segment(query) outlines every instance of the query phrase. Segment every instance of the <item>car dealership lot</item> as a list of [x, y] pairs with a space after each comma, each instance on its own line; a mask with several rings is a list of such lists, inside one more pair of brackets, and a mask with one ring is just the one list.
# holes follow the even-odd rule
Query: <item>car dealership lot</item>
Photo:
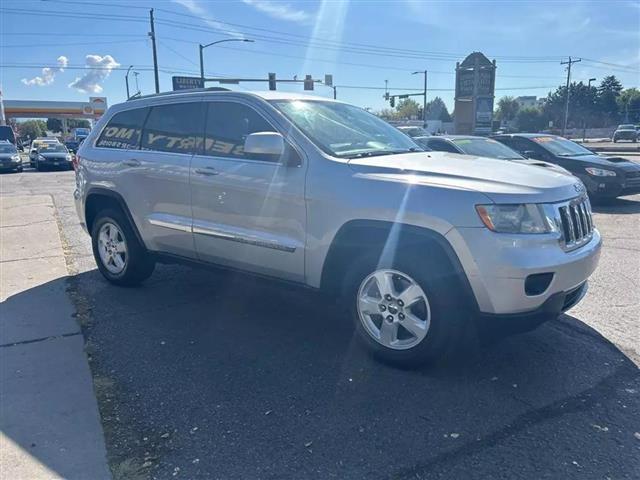
[[[460, 365], [411, 371], [393, 369], [373, 361], [356, 344], [352, 328], [333, 300], [311, 292], [241, 275], [161, 265], [141, 289], [121, 289], [107, 284], [97, 271], [90, 252], [90, 239], [79, 227], [72, 200], [73, 172], [36, 172], [0, 176], [2, 195], [52, 194], [71, 277], [63, 279], [83, 327], [105, 433], [110, 464], [116, 477], [198, 478], [636, 478], [640, 469], [640, 318], [640, 195], [595, 208], [595, 221], [604, 238], [602, 257], [585, 300], [563, 317], [532, 332], [480, 349]], [[17, 295], [39, 297], [39, 286]]]

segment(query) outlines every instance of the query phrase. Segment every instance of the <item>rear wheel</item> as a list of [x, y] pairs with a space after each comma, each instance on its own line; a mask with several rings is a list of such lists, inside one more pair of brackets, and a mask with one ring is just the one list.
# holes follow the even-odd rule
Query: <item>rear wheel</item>
[[476, 345], [477, 333], [465, 300], [461, 295], [461, 289], [447, 261], [439, 260], [432, 262], [419, 256], [407, 256], [397, 259], [389, 266], [379, 266], [376, 256], [363, 256], [355, 262], [347, 276], [346, 301], [350, 304], [357, 331], [365, 346], [379, 359], [399, 366], [412, 367], [450, 358], [460, 345]]
[[140, 243], [127, 219], [120, 211], [109, 209], [98, 213], [92, 228], [92, 244], [94, 257], [100, 271], [106, 279], [112, 283], [123, 286], [131, 286], [140, 284], [152, 274], [155, 266], [154, 260]]

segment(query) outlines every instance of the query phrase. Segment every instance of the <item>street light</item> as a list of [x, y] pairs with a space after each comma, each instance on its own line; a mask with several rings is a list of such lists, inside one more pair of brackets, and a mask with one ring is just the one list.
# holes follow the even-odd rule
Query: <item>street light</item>
[[130, 65], [127, 70], [125, 77], [126, 87], [127, 99], [131, 98], [130, 97], [129, 85], [128, 78], [130, 71], [133, 67], [133, 65]]
[[[584, 119], [583, 126], [583, 142], [585, 141], [587, 124], [587, 117], [586, 114]], [[592, 78], [588, 79], [588, 90], [590, 93], [590, 90], [591, 82], [596, 81], [596, 78]]]
[[242, 39], [238, 38], [232, 38], [230, 39], [226, 39], [215, 41], [205, 45], [199, 44], [199, 48], [200, 70], [200, 74], [201, 80], [204, 87], [204, 75], [203, 54], [203, 50], [206, 48], [219, 43], [237, 41], [254, 43], [254, 40], [243, 38]]
[[424, 74], [424, 82], [423, 103], [423, 128], [426, 128], [427, 124], [427, 113], [426, 109], [427, 101], [427, 70], [423, 70], [425, 71], [420, 71], [412, 72], [412, 75], [419, 74]]

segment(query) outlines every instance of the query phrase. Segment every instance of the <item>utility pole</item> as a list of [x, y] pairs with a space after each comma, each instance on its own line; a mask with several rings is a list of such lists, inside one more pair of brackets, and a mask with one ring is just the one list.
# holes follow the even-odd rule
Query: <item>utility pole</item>
[[427, 70], [414, 72], [412, 73], [415, 74], [424, 73], [424, 81], [423, 102], [423, 128], [426, 128], [427, 124], [427, 113], [426, 109], [427, 103]]
[[333, 88], [333, 98], [334, 100], [337, 99], [337, 91], [336, 86], [331, 87]]
[[565, 136], [565, 132], [567, 127], [568, 119], [569, 107], [570, 91], [570, 87], [571, 67], [573, 63], [577, 63], [581, 61], [581, 59], [573, 60], [570, 56], [568, 62], [561, 62], [561, 65], [568, 65], [567, 69], [566, 92], [566, 97], [564, 119], [562, 131], [562, 136]]
[[160, 90], [159, 87], [159, 78], [157, 57], [156, 40], [155, 36], [154, 19], [154, 10], [150, 8], [150, 26], [151, 30], [149, 34], [151, 38], [152, 42], [153, 60], [154, 67], [155, 85], [155, 90], [158, 94]]

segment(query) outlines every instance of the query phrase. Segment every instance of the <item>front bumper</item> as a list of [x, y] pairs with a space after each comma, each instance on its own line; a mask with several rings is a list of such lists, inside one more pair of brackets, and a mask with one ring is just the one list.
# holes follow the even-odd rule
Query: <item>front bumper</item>
[[[446, 237], [456, 252], [470, 284], [481, 314], [528, 314], [541, 308], [551, 297], [572, 291], [584, 283], [597, 267], [601, 246], [601, 236], [595, 228], [591, 240], [580, 248], [567, 252], [562, 249], [556, 234], [522, 235], [497, 234], [485, 228], [454, 228], [447, 233]], [[528, 276], [543, 273], [553, 273], [551, 281], [541, 294], [529, 295], [525, 292], [525, 283]]]
[[615, 177], [606, 177], [584, 176], [579, 177], [585, 185], [590, 196], [605, 198], [614, 198], [620, 196], [630, 195], [640, 193], [640, 177], [627, 178], [626, 176], [618, 175]]

